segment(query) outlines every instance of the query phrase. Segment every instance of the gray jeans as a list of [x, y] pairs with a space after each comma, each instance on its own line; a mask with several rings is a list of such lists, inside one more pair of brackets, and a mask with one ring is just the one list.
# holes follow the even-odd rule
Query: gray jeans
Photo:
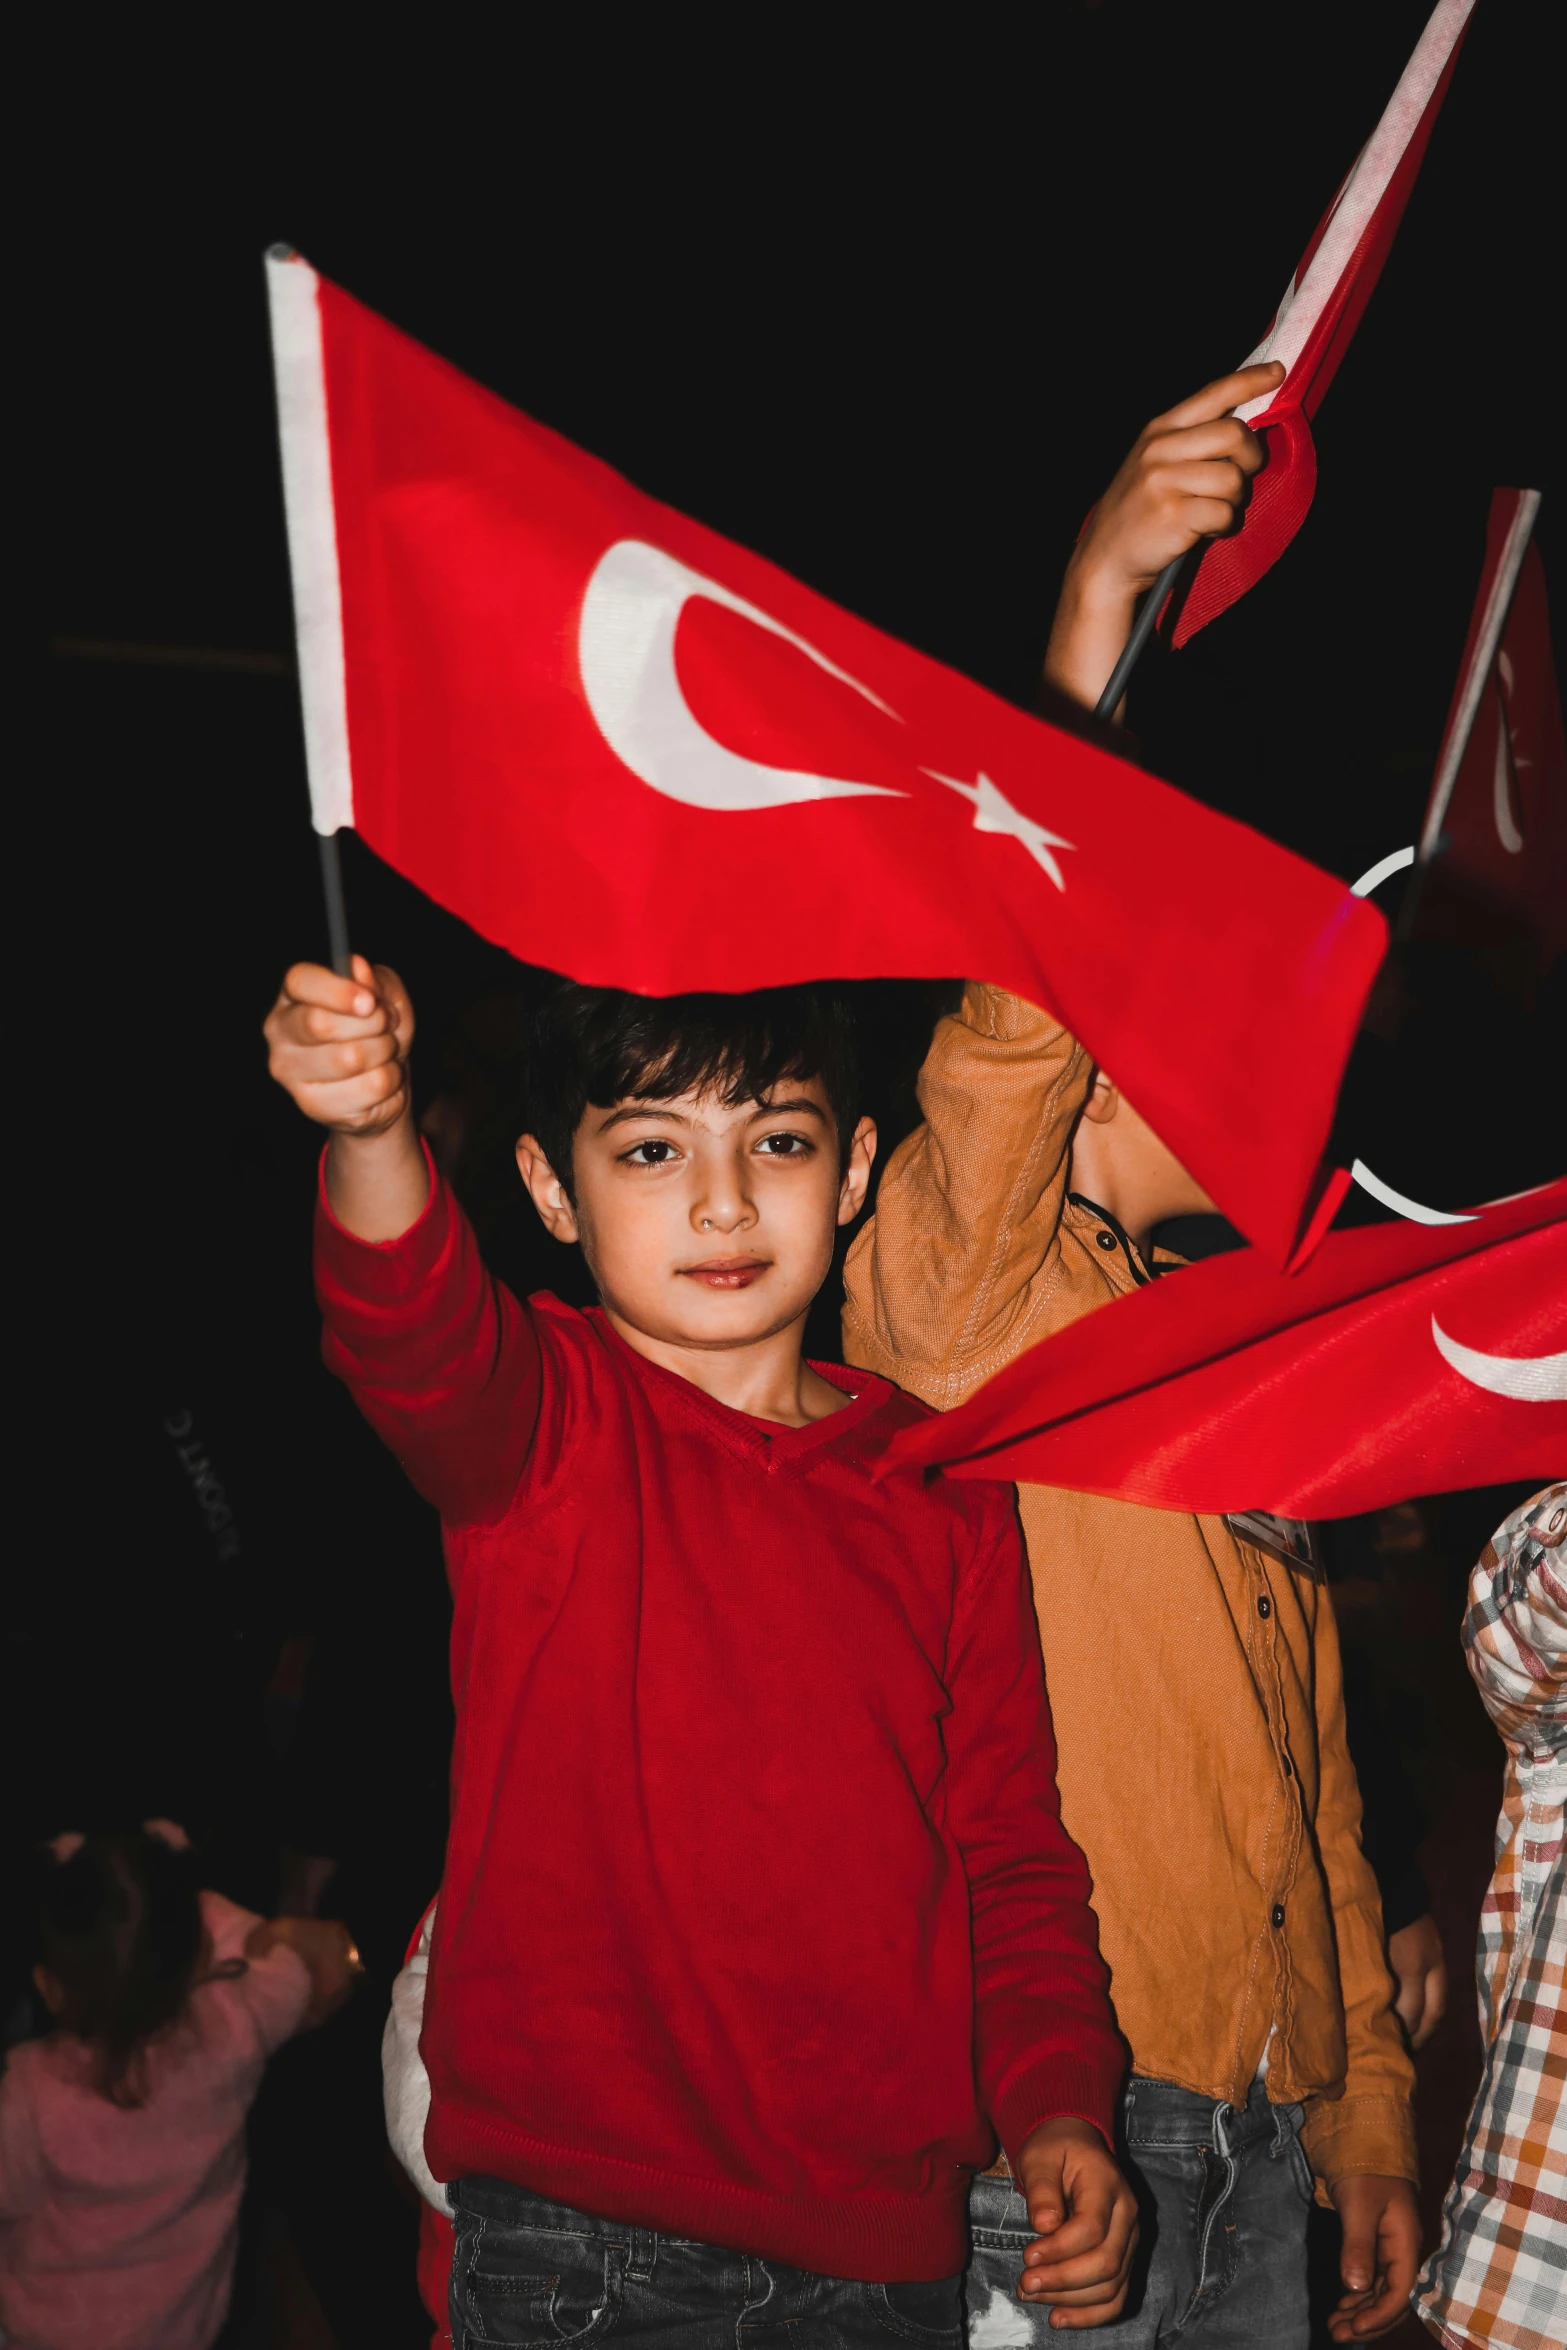
[[[1179, 2342], [1204, 2350], [1307, 2350], [1306, 2216], [1312, 2199], [1312, 2176], [1299, 2142], [1302, 2106], [1268, 2103], [1264, 2083], [1254, 2083], [1244, 2110], [1216, 2103], [1167, 2082], [1134, 2077], [1125, 2094], [1123, 2166], [1139, 2197], [1141, 2234], [1126, 2311], [1119, 2320], [1081, 2336], [1097, 2350], [1147, 2350]], [[1009, 2179], [979, 2177], [971, 2191], [972, 2254], [965, 2280], [969, 2350], [1062, 2341], [1050, 2327], [1048, 2309], [1025, 2306], [1017, 2294], [1023, 2252], [1032, 2237], [1022, 2199]]]
[[454, 2185], [456, 2239], [448, 2301], [455, 2350], [544, 2350], [544, 2346], [635, 2342], [654, 2350], [857, 2350], [963, 2350], [961, 2278], [886, 2284], [831, 2278], [701, 2242], [680, 2239], [561, 2206], [504, 2181], [468, 2176]]

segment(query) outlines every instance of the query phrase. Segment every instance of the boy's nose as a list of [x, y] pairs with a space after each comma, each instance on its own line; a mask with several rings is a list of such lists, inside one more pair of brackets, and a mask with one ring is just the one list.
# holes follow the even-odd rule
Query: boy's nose
[[727, 1232], [742, 1228], [754, 1220], [754, 1211], [739, 1182], [732, 1175], [726, 1174], [710, 1181], [693, 1207], [692, 1221], [698, 1231]]

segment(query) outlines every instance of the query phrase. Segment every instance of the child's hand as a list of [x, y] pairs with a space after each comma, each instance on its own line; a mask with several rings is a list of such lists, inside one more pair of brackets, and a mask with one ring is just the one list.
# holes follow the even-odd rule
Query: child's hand
[[291, 1948], [304, 1964], [311, 1978], [311, 1998], [300, 2027], [309, 2031], [325, 2021], [345, 2003], [366, 1971], [348, 1927], [340, 1922], [288, 1916], [259, 1921], [246, 1938], [246, 1956], [258, 1961], [279, 1944]]
[[1328, 2329], [1334, 2343], [1362, 2342], [1389, 2331], [1404, 2320], [1420, 2261], [1422, 2228], [1414, 2191], [1406, 2180], [1389, 2176], [1355, 2175], [1339, 2181], [1330, 2191], [1343, 2225], [1341, 2274], [1346, 2290], [1337, 2308], [1329, 2314]]
[[1050, 2305], [1052, 2328], [1093, 2327], [1118, 2317], [1125, 2299], [1138, 2232], [1136, 2200], [1097, 2130], [1086, 2121], [1065, 2116], [1045, 2123], [1030, 2134], [1019, 2153], [1015, 2176], [1037, 2238], [1025, 2253], [1020, 2292], [1026, 2303]]
[[412, 1006], [397, 973], [354, 956], [351, 977], [341, 977], [322, 966], [302, 962], [291, 967], [264, 1028], [269, 1048], [269, 1070], [308, 1117], [340, 1134], [369, 1137], [386, 1133], [409, 1111], [408, 1056], [414, 1029]]
[[1171, 561], [1204, 538], [1222, 535], [1235, 527], [1250, 481], [1264, 460], [1260, 438], [1229, 411], [1277, 387], [1285, 371], [1277, 361], [1235, 371], [1148, 423], [1102, 498], [1069, 563], [1046, 661], [1046, 679], [1089, 707], [1095, 703], [1130, 632], [1136, 599]]

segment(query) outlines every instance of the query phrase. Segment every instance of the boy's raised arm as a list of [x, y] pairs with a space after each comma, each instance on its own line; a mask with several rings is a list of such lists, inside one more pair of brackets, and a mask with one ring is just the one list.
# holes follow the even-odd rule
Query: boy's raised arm
[[272, 1074], [308, 1116], [328, 1130], [316, 1231], [316, 1283], [325, 1322], [324, 1355], [420, 1490], [449, 1520], [488, 1521], [502, 1514], [514, 1493], [532, 1440], [542, 1390], [539, 1348], [530, 1318], [484, 1269], [472, 1232], [446, 1186], [436, 1181], [414, 1122], [407, 1064], [415, 1024], [408, 994], [395, 973], [357, 957], [346, 979], [316, 965], [294, 965], [265, 1026]]
[[918, 1083], [924, 1122], [894, 1153], [882, 1179], [873, 1219], [851, 1248], [845, 1270], [844, 1350], [848, 1361], [883, 1373], [940, 1410], [953, 1406], [1064, 1315], [1050, 1307], [1063, 1275], [1057, 1237], [1066, 1194], [1072, 1129], [1091, 1085], [1092, 1063], [1080, 1045], [1047, 1013], [990, 985], [970, 983], [958, 1012], [940, 1021]]
[[326, 1194], [336, 1221], [354, 1238], [375, 1244], [396, 1240], [417, 1221], [429, 1197], [429, 1172], [413, 1119], [407, 1064], [415, 1026], [411, 1002], [397, 973], [356, 956], [348, 977], [311, 963], [291, 966], [265, 1026], [271, 1074], [309, 1118], [327, 1128]]

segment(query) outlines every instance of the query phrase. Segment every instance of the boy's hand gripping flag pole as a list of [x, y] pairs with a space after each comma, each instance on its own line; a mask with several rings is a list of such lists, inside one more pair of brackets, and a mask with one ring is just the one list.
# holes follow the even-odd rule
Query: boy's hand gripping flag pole
[[578, 980], [651, 993], [741, 990], [820, 979], [974, 975], [1048, 1006], [1071, 1027], [1234, 1222], [1279, 1263], [1311, 1232], [1338, 1085], [1387, 936], [1381, 916], [1335, 879], [1103, 750], [1051, 727], [842, 611], [758, 557], [663, 506], [434, 357], [293, 258], [268, 258], [312, 810], [323, 837], [350, 823], [387, 862], [494, 942]]
[[1097, 706], [1100, 716], [1112, 715], [1186, 563], [1195, 563], [1195, 576], [1174, 620], [1171, 641], [1178, 648], [1243, 595], [1284, 552], [1306, 517], [1315, 490], [1316, 462], [1309, 423], [1337, 370], [1379, 277], [1413, 188], [1437, 116], [1443, 104], [1474, 0], [1439, 0], [1378, 124], [1307, 245], [1266, 334], [1241, 365], [1280, 361], [1288, 370], [1278, 388], [1235, 412], [1265, 438], [1268, 455], [1238, 529], [1226, 538], [1205, 543], [1172, 562], [1149, 590], [1120, 660]]

